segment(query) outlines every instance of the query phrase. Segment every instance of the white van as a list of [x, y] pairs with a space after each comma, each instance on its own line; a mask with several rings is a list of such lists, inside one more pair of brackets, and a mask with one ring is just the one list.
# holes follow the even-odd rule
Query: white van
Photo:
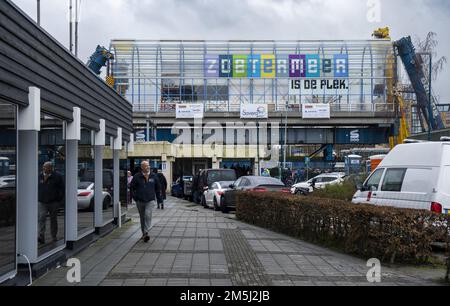
[[356, 193], [353, 198], [353, 203], [372, 204], [382, 206], [390, 206], [402, 208], [421, 209], [429, 210], [439, 213], [450, 214], [450, 142], [428, 142], [424, 143], [415, 143], [398, 145], [387, 155], [378, 167], [370, 176]]

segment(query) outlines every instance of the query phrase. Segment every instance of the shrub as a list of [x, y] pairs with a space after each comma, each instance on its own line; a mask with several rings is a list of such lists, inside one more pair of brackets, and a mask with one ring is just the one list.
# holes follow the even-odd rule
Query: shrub
[[324, 189], [320, 189], [313, 192], [312, 196], [315, 197], [333, 199], [351, 201], [353, 197], [356, 192], [356, 186], [353, 182], [349, 181], [345, 181], [344, 183], [335, 185], [327, 185]]
[[367, 258], [377, 258], [384, 262], [398, 262], [421, 263], [427, 262], [432, 251], [431, 244], [437, 240], [448, 241], [448, 216], [436, 214], [422, 210], [401, 209], [390, 207], [380, 207], [369, 205], [357, 205], [341, 200], [306, 197], [300, 197], [275, 193], [262, 193], [240, 192], [237, 196], [237, 218], [247, 223], [262, 227], [318, 244], [339, 249], [347, 253]]

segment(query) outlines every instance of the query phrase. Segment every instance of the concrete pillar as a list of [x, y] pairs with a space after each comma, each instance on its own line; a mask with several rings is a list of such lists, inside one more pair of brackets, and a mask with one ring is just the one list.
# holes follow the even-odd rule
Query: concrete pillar
[[78, 203], [77, 199], [78, 181], [78, 144], [81, 139], [81, 111], [79, 107], [74, 107], [73, 114], [73, 121], [67, 124], [66, 133], [66, 142], [67, 146], [66, 155], [66, 218], [67, 242], [74, 242], [78, 240]]
[[113, 153], [114, 180], [114, 197], [113, 195], [114, 201], [114, 217], [120, 228], [121, 226], [121, 215], [120, 192], [120, 153], [123, 147], [122, 138], [122, 128], [118, 128], [117, 132], [117, 136], [114, 140]]
[[173, 166], [174, 158], [172, 157], [168, 157], [164, 154], [163, 153], [162, 160], [162, 173], [165, 177], [167, 181], [168, 186], [168, 190], [165, 192], [169, 193], [171, 192], [171, 188], [173, 181]]
[[[18, 117], [18, 132], [19, 136], [18, 145], [17, 180], [17, 200], [18, 204], [17, 215], [18, 224], [17, 229], [17, 249], [19, 254], [26, 255], [32, 263], [36, 263], [38, 258], [38, 174], [39, 170], [38, 159], [38, 138], [41, 126], [40, 117], [41, 102], [40, 99], [40, 89], [33, 87], [29, 87], [29, 106], [25, 108], [19, 108]], [[27, 262], [22, 256], [18, 258], [18, 262], [22, 264]]]
[[103, 221], [102, 195], [103, 189], [103, 152], [105, 144], [106, 126], [105, 120], [100, 119], [100, 130], [95, 133], [95, 167], [95, 181], [94, 190], [95, 212], [95, 227], [100, 228], [104, 226]]

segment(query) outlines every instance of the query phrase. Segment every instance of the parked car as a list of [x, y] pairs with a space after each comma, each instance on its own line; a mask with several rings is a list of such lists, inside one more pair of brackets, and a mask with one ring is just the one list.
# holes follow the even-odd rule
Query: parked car
[[315, 177], [305, 182], [298, 183], [292, 186], [291, 191], [292, 194], [307, 194], [311, 193], [316, 189], [321, 189], [326, 187], [326, 186], [339, 184], [345, 181], [344, 180], [345, 174], [339, 173], [331, 173], [327, 174], [322, 174]]
[[220, 202], [221, 206], [220, 207], [223, 213], [228, 213], [231, 209], [235, 209], [236, 205], [236, 192], [240, 191], [259, 192], [275, 192], [290, 193], [290, 189], [286, 187], [284, 183], [280, 180], [275, 178], [258, 176], [246, 176], [240, 178], [232, 184], [222, 197]]
[[11, 183], [15, 182], [16, 178], [14, 175], [10, 175], [8, 176], [4, 176], [0, 177], [0, 187], [8, 185]]
[[171, 196], [179, 198], [181, 198], [183, 197], [183, 193], [182, 178], [178, 178], [175, 182], [172, 183], [171, 188]]
[[357, 203], [370, 204], [382, 206], [390, 206], [402, 208], [430, 210], [437, 213], [450, 214], [450, 143], [446, 142], [428, 142], [426, 143], [415, 143], [399, 145], [394, 148], [384, 159], [378, 167], [358, 189], [353, 198], [353, 203]]
[[[94, 211], [94, 183], [90, 182], [79, 182], [78, 185], [77, 199], [78, 203], [78, 210], [85, 210]], [[104, 210], [108, 209], [109, 207], [113, 205], [111, 195], [107, 191], [103, 191], [103, 195], [102, 200], [103, 205], [102, 206]]]
[[222, 197], [229, 188], [229, 186], [233, 184], [235, 182], [233, 181], [224, 181], [222, 182], [217, 182], [213, 184], [212, 184], [211, 188], [209, 188], [205, 191], [203, 196], [202, 199], [202, 205], [206, 208], [212, 208], [217, 211], [220, 210], [221, 200]]
[[212, 187], [212, 184], [222, 181], [235, 181], [237, 178], [235, 170], [229, 169], [206, 169], [208, 170], [203, 170], [194, 178], [192, 186], [192, 193], [193, 201], [198, 204], [201, 204], [203, 194], [208, 188]]

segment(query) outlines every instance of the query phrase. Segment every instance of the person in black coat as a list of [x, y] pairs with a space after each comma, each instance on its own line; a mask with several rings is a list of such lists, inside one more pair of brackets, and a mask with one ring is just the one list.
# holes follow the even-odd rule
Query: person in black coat
[[148, 160], [141, 163], [141, 172], [139, 172], [135, 175], [130, 184], [130, 188], [132, 196], [136, 203], [139, 212], [141, 224], [141, 229], [143, 234], [142, 239], [147, 243], [150, 239], [149, 232], [151, 227], [152, 217], [152, 211], [156, 203], [160, 203], [162, 201], [161, 196], [161, 189], [159, 180], [150, 170], [150, 166]]
[[166, 200], [166, 192], [168, 185], [167, 181], [163, 173], [159, 172], [158, 169], [154, 168], [153, 171], [154, 175], [158, 178], [161, 188], [161, 195], [160, 197], [162, 201], [157, 205], [158, 209], [164, 209], [164, 200]]
[[50, 214], [50, 219], [51, 235], [54, 243], [58, 241], [57, 234], [58, 229], [57, 218], [58, 210], [65, 197], [65, 186], [63, 176], [57, 172], [53, 170], [53, 165], [51, 162], [47, 162], [43, 165], [43, 169], [39, 176], [38, 193], [38, 200], [39, 204], [38, 213], [38, 219], [39, 235], [38, 240], [40, 244], [45, 244], [45, 238], [47, 215]]

